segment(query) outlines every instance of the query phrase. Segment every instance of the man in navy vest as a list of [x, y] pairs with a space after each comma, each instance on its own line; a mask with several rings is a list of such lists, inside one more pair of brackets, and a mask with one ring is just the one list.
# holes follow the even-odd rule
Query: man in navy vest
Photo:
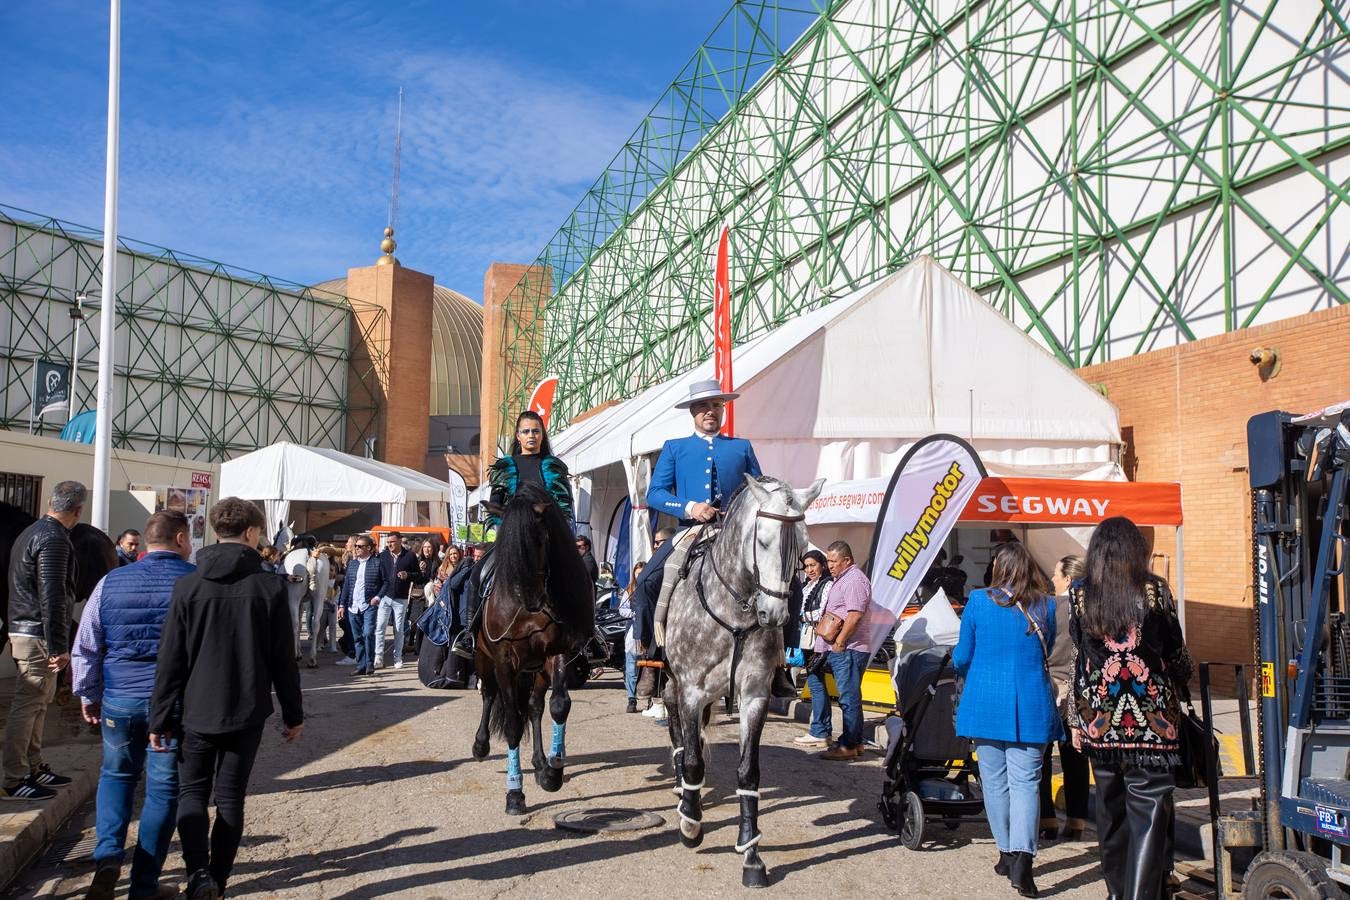
[[96, 801], [96, 846], [93, 854], [97, 869], [88, 897], [112, 897], [119, 878], [128, 828], [132, 816], [136, 786], [143, 768], [146, 773], [146, 792], [131, 869], [130, 897], [176, 896], [176, 889], [161, 889], [158, 882], [175, 827], [178, 787], [176, 753], [147, 753], [150, 696], [154, 687], [161, 632], [176, 581], [196, 568], [187, 561], [192, 552], [189, 521], [181, 512], [165, 510], [150, 517], [143, 532], [149, 550], [141, 560], [112, 571], [99, 582], [84, 609], [72, 654], [73, 692], [80, 697], [85, 721], [101, 726], [104, 750]]

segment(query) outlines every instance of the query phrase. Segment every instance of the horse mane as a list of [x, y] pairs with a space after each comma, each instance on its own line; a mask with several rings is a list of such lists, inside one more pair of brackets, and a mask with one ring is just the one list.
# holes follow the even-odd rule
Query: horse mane
[[[587, 634], [594, 628], [594, 590], [580, 555], [576, 552], [573, 534], [562, 511], [544, 488], [532, 483], [526, 483], [519, 486], [514, 496], [504, 508], [497, 534], [497, 583], [513, 593], [515, 574], [528, 570], [533, 564], [532, 534], [539, 520], [545, 531], [548, 578], [547, 593], [560, 619], [577, 630], [584, 621]], [[543, 510], [536, 521], [535, 506], [542, 506]]]

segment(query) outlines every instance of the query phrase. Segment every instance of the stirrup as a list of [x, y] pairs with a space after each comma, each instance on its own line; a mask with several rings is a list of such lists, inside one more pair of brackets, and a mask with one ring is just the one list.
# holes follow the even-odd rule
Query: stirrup
[[459, 635], [452, 643], [451, 652], [460, 658], [472, 661], [474, 659], [476, 648], [474, 637], [467, 630]]

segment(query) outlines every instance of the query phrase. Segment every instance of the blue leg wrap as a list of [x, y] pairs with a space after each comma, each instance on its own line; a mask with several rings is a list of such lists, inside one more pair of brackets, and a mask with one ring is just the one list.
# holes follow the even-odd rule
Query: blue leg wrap
[[550, 753], [550, 762], [557, 767], [561, 767], [565, 757], [565, 737], [566, 725], [561, 723], [554, 723], [552, 726], [552, 741]]
[[506, 784], [507, 790], [521, 790], [523, 783], [520, 761], [520, 751], [518, 747], [507, 749], [507, 773]]

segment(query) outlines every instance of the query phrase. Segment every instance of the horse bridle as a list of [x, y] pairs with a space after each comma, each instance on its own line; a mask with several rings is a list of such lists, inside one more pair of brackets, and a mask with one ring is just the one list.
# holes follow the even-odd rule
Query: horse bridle
[[[715, 557], [711, 559], [713, 573], [723, 585], [738, 601], [742, 612], [749, 612], [753, 605], [755, 597], [761, 593], [777, 599], [787, 600], [790, 596], [790, 584], [788, 590], [780, 591], [769, 588], [762, 584], [758, 556], [758, 540], [752, 542], [752, 572], [754, 583], [750, 592], [743, 597], [739, 596], [736, 590], [722, 574], [717, 565]], [[789, 528], [805, 520], [805, 514], [781, 514], [758, 510], [754, 513], [756, 519], [764, 518], [779, 522], [782, 528]]]

